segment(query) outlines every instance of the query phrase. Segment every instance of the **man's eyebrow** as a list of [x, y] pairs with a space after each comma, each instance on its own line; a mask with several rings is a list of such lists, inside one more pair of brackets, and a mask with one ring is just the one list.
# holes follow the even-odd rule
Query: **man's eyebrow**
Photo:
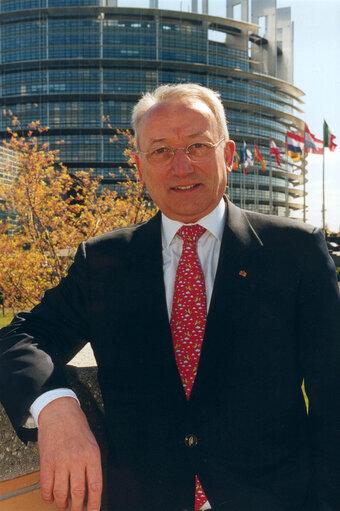
[[187, 136], [190, 138], [192, 138], [203, 135], [206, 132], [204, 131], [199, 131], [197, 132], [196, 132]]
[[155, 143], [163, 142], [163, 141], [167, 139], [165, 138], [161, 138], [159, 139], [155, 139], [151, 140], [151, 145]]
[[[203, 135], [206, 132], [202, 131], [199, 131], [192, 134], [186, 135], [188, 138], [195, 138], [195, 137]], [[157, 139], [153, 139], [151, 142], [151, 144], [158, 143], [165, 141], [166, 139], [164, 136], [163, 138]]]

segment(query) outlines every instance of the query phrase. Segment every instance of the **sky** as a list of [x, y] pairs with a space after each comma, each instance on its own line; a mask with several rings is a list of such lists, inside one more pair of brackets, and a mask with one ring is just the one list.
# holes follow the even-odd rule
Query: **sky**
[[[323, 139], [323, 120], [325, 119], [332, 133], [337, 136], [338, 148], [333, 152], [325, 149], [325, 190], [326, 224], [328, 228], [336, 232], [340, 232], [340, 27], [340, 0], [277, 0], [277, 7], [291, 7], [291, 18], [294, 23], [294, 84], [305, 93], [303, 100], [305, 104], [300, 107], [305, 113], [299, 115], [307, 124], [310, 130], [319, 139]], [[322, 155], [308, 155], [308, 169], [306, 189], [307, 193], [307, 221], [321, 228], [322, 224]], [[215, 9], [220, 1], [223, 6], [225, 1], [217, 0], [210, 0]]]
[[[277, 0], [277, 7], [291, 7], [291, 17], [294, 22], [294, 84], [305, 93], [302, 117], [308, 125], [309, 129], [319, 138], [323, 138], [322, 126], [325, 118], [331, 131], [337, 137], [335, 141], [339, 147], [333, 152], [325, 149], [325, 183], [326, 223], [331, 230], [340, 232], [340, 27], [340, 0]], [[307, 217], [308, 222], [318, 226], [322, 226], [322, 155], [309, 155], [308, 160], [308, 172], [306, 189], [308, 193], [306, 201], [308, 206]]]
[[[310, 130], [318, 139], [323, 139], [323, 120], [325, 119], [332, 133], [337, 136], [338, 148], [333, 152], [325, 149], [325, 190], [326, 224], [328, 228], [336, 232], [340, 232], [340, 0], [276, 0], [277, 7], [291, 7], [291, 18], [294, 23], [294, 84], [306, 94], [303, 98], [304, 104], [299, 107], [305, 112], [299, 115], [307, 124]], [[322, 169], [323, 159], [322, 155], [308, 155], [308, 170], [306, 187], [307, 221], [321, 228], [322, 224]], [[217, 14], [223, 12], [225, 0], [210, 0], [211, 14]]]
[[[325, 154], [325, 185], [326, 223], [331, 230], [340, 232], [340, 0], [276, 0], [278, 8], [283, 7], [291, 7], [291, 17], [294, 23], [294, 84], [306, 94], [303, 98], [305, 104], [301, 106], [305, 113], [298, 115], [307, 123], [310, 130], [319, 139], [323, 139], [323, 120], [326, 120], [331, 131], [337, 138], [338, 147], [333, 153], [326, 149]], [[308, 194], [306, 199], [307, 205], [307, 221], [318, 227], [322, 226], [322, 163], [323, 157], [319, 155], [309, 155], [308, 158], [306, 190]], [[209, 14], [218, 15], [224, 15], [226, 11], [226, 0], [209, 0]], [[171, 9], [190, 11], [191, 0], [172, 0]], [[148, 5], [148, 0], [118, 0], [118, 6], [127, 6], [144, 7]], [[158, 0], [158, 7], [164, 9], [169, 8], [168, 0]], [[198, 9], [201, 13], [202, 0], [198, 0]]]

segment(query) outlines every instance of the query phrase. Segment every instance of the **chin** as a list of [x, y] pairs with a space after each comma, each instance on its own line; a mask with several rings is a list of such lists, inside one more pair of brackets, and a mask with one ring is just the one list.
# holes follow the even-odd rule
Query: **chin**
[[189, 213], [185, 212], [186, 213], [177, 213], [175, 219], [181, 222], [186, 223], [193, 223], [206, 215], [203, 213], [196, 213], [198, 212], [193, 213]]

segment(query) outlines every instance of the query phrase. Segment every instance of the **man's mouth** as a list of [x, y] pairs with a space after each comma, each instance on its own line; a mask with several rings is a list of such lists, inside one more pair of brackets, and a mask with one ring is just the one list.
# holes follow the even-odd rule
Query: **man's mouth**
[[196, 187], [200, 185], [198, 184], [194, 184], [190, 185], [180, 186], [172, 187], [173, 191], [174, 190], [184, 191], [196, 188]]

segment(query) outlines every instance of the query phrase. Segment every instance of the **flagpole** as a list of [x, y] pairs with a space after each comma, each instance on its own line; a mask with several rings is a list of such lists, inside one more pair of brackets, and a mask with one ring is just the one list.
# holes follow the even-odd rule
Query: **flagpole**
[[288, 170], [286, 167], [285, 172], [285, 201], [286, 207], [285, 209], [286, 217], [289, 217], [289, 181]]
[[244, 210], [245, 206], [245, 167], [246, 169], [245, 164], [244, 162], [243, 167], [243, 172], [241, 173], [242, 185], [242, 199], [241, 206]]
[[304, 149], [303, 156], [303, 221], [305, 224], [306, 220], [306, 171], [305, 167], [306, 161], [305, 154], [306, 154]]
[[322, 225], [324, 235], [326, 238], [326, 230], [325, 213], [326, 209], [325, 208], [325, 148], [324, 146], [323, 157], [323, 161], [322, 180]]
[[256, 166], [255, 171], [255, 177], [254, 181], [255, 191], [255, 209], [258, 213], [259, 211], [259, 198], [258, 194], [259, 186], [259, 182], [258, 175], [259, 177], [258, 170], [258, 166]]
[[273, 198], [272, 179], [272, 157], [270, 154], [270, 163], [269, 182], [269, 201], [270, 211], [269, 209], [270, 214], [273, 214]]

